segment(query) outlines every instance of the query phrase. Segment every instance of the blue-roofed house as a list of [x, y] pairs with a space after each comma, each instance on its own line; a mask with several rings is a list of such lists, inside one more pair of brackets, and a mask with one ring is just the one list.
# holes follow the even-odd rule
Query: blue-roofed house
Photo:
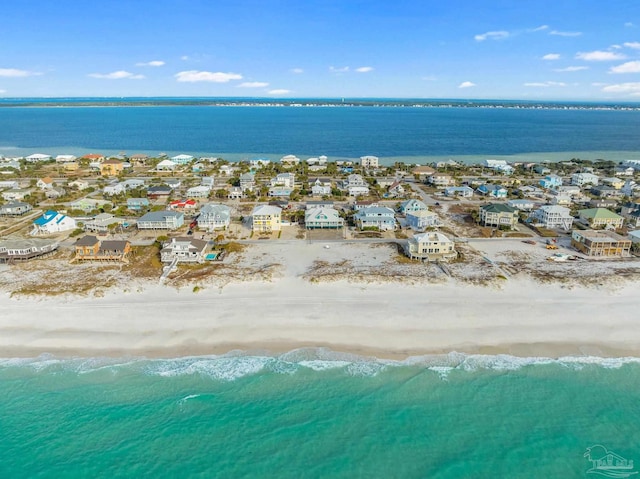
[[551, 174], [544, 177], [544, 178], [539, 181], [539, 185], [544, 188], [547, 189], [555, 188], [562, 185], [562, 178], [557, 175]]
[[34, 227], [30, 235], [43, 235], [59, 233], [60, 232], [72, 230], [76, 228], [76, 221], [72, 218], [53, 210], [48, 210], [33, 222]]
[[491, 184], [484, 184], [479, 186], [476, 190], [479, 194], [495, 198], [506, 198], [508, 193], [507, 189], [499, 185]]
[[405, 201], [401, 202], [399, 209], [399, 212], [406, 215], [409, 212], [413, 212], [427, 210], [426, 204], [420, 200], [414, 199], [410, 199]]
[[184, 215], [182, 212], [174, 211], [156, 211], [147, 213], [137, 220], [137, 225], [138, 229], [148, 229], [171, 230], [179, 229], [184, 223]]

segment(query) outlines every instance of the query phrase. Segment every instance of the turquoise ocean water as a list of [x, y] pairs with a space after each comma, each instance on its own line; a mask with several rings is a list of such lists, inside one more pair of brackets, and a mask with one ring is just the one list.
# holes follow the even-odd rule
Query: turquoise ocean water
[[626, 458], [640, 460], [640, 362], [631, 359], [599, 360], [593, 358], [554, 360], [451, 354], [444, 356], [413, 358], [400, 362], [361, 358], [318, 350], [297, 350], [277, 357], [237, 355], [160, 360], [73, 359], [3, 360], [0, 367], [0, 477], [22, 478], [45, 477], [152, 477], [395, 478], [560, 478], [603, 477], [587, 473], [592, 465], [584, 455], [588, 447], [600, 444]]

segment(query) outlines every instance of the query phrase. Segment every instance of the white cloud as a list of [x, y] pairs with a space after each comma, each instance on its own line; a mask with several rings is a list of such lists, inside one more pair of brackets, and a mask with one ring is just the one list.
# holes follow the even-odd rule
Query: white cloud
[[587, 61], [608, 61], [621, 60], [626, 58], [625, 54], [615, 52], [607, 51], [603, 51], [595, 50], [597, 51], [585, 52], [580, 52], [576, 54], [576, 59], [579, 59]]
[[528, 87], [544, 87], [542, 88], [551, 87], [562, 87], [566, 86], [566, 84], [562, 82], [548, 81], [544, 82], [536, 82], [524, 83], [523, 86]]
[[335, 73], [344, 73], [349, 71], [349, 67], [348, 66], [342, 67], [338, 67], [330, 66], [329, 69], [330, 72]]
[[181, 60], [186, 61], [190, 60], [190, 57], [188, 55], [184, 55], [180, 57]]
[[479, 42], [484, 41], [488, 39], [497, 40], [508, 38], [511, 34], [507, 31], [491, 31], [476, 35], [475, 34], [474, 39]]
[[640, 95], [640, 82], [632, 82], [628, 83], [615, 84], [606, 86], [602, 89], [603, 92], [614, 93], [627, 93], [635, 96]]
[[586, 66], [569, 66], [564, 68], [555, 69], [556, 72], [572, 72], [586, 70], [590, 68]]
[[549, 32], [549, 35], [552, 35], [566, 37], [574, 37], [581, 36], [583, 32], [567, 32], [561, 31], [553, 30]]
[[598, 87], [605, 86], [608, 84], [601, 82], [594, 82], [590, 84], [592, 85], [590, 86]]
[[272, 95], [282, 95], [286, 94], [291, 93], [291, 91], [286, 89], [274, 89], [267, 92]]
[[42, 73], [10, 68], [0, 68], [0, 77], [22, 77], [37, 76], [42, 75]]
[[101, 79], [115, 79], [113, 80], [122, 79], [144, 79], [145, 77], [144, 75], [136, 74], [129, 72], [121, 70], [122, 71], [117, 71], [105, 74], [95, 73], [88, 74], [89, 77]]
[[640, 42], [626, 42], [622, 45], [628, 48], [635, 49], [640, 49]]
[[635, 24], [631, 22], [625, 22], [624, 26], [628, 28], [632, 28], [635, 27]]
[[290, 72], [296, 74], [300, 74], [304, 73], [304, 70], [301, 68], [294, 68], [290, 70]]
[[544, 60], [556, 60], [560, 59], [561, 55], [556, 53], [550, 53], [545, 55], [541, 58]]
[[461, 89], [474, 87], [477, 85], [472, 82], [468, 81], [464, 81], [457, 87]]
[[140, 66], [145, 67], [143, 66], [155, 67], [159, 67], [165, 65], [165, 62], [160, 60], [155, 60], [153, 61], [136, 63], [136, 66]]
[[3, 94], [7, 92], [6, 90], [2, 89], [0, 89], [0, 94]]
[[422, 80], [429, 81], [436, 81], [437, 79], [438, 78], [434, 75], [429, 75], [421, 78]]
[[529, 30], [530, 32], [534, 32], [543, 31], [549, 29], [549, 26], [547, 25], [542, 25], [540, 26]]
[[640, 73], [640, 61], [630, 61], [617, 66], [611, 67], [609, 73], [617, 74], [630, 73]]
[[215, 72], [191, 70], [189, 71], [183, 71], [174, 75], [178, 82], [203, 82], [226, 83], [232, 80], [242, 80], [242, 75], [235, 73]]
[[266, 82], [244, 82], [240, 84], [239, 83], [238, 87], [247, 88], [262, 88], [266, 87], [270, 84]]
[[355, 71], [359, 73], [365, 73], [370, 72], [374, 70], [374, 68], [369, 66], [364, 66], [362, 67], [356, 68]]

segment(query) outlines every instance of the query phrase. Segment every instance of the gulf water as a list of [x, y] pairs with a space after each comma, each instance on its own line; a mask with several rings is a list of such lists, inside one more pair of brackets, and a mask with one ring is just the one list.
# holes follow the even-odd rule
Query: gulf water
[[17, 478], [151, 477], [298, 478], [592, 478], [586, 448], [599, 444], [627, 459], [640, 459], [640, 364], [633, 359], [599, 360], [592, 358], [551, 360], [514, 358], [507, 356], [467, 356], [453, 353], [445, 356], [413, 358], [400, 362], [344, 355], [323, 350], [298, 350], [279, 356], [232, 354], [226, 356], [155, 360], [76, 359], [62, 360], [45, 357], [28, 360], [4, 360], [0, 368], [0, 477]]
[[216, 155], [232, 160], [264, 157], [276, 159], [285, 154], [316, 156], [326, 155], [333, 159], [373, 155], [391, 159], [406, 158], [417, 161], [426, 158], [450, 158], [459, 159], [525, 155], [522, 159], [531, 159], [530, 153], [542, 154], [544, 159], [567, 160], [577, 156], [586, 159], [602, 158], [618, 160], [637, 156], [640, 151], [640, 110], [577, 110], [543, 109], [354, 107], [346, 108], [249, 106], [245, 107], [195, 106], [115, 107], [91, 107], [58, 107], [0, 108], [0, 153], [6, 156], [31, 154], [36, 152], [53, 154], [99, 152], [105, 154], [124, 153]]

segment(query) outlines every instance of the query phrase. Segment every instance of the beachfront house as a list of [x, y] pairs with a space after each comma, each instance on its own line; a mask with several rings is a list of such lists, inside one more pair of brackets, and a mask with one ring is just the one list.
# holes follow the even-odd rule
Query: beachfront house
[[231, 209], [225, 205], [209, 203], [201, 207], [199, 215], [197, 219], [198, 227], [207, 231], [212, 232], [216, 230], [224, 230], [229, 227], [231, 219]]
[[428, 177], [435, 173], [435, 171], [432, 167], [424, 165], [419, 165], [414, 168], [411, 172], [414, 176], [414, 177], [420, 181], [425, 181], [427, 177]]
[[562, 185], [562, 178], [557, 175], [550, 174], [539, 180], [539, 184], [542, 188], [547, 189], [551, 189], [556, 188]]
[[604, 208], [591, 208], [577, 211], [579, 219], [582, 223], [587, 224], [592, 228], [599, 228], [618, 229], [622, 227], [624, 222], [624, 218], [609, 210]]
[[495, 203], [481, 206], [479, 212], [479, 221], [481, 225], [493, 227], [506, 227], [511, 229], [515, 228], [519, 218], [518, 210], [505, 204]]
[[176, 169], [177, 165], [178, 164], [173, 161], [168, 159], [164, 159], [157, 164], [155, 169], [159, 172], [172, 171]]
[[40, 238], [26, 239], [9, 239], [0, 241], [0, 263], [10, 263], [22, 261], [26, 261], [32, 259], [45, 256], [56, 251], [59, 246], [58, 241], [53, 239], [44, 239]]
[[543, 205], [530, 215], [530, 219], [534, 224], [548, 229], [561, 228], [567, 232], [571, 229], [574, 219], [570, 213], [570, 209], [559, 205]]
[[28, 156], [25, 159], [27, 162], [32, 163], [51, 161], [52, 159], [51, 155], [45, 154], [36, 153]]
[[179, 263], [200, 263], [204, 262], [206, 256], [206, 252], [208, 248], [208, 242], [188, 237], [173, 238], [169, 241], [163, 244], [160, 254], [162, 263], [171, 263], [176, 260]]
[[424, 211], [427, 210], [427, 206], [423, 201], [415, 199], [410, 199], [405, 201], [401, 202], [399, 209], [400, 214], [406, 214], [410, 212]]
[[375, 156], [364, 156], [360, 157], [360, 163], [361, 167], [367, 169], [374, 168], [378, 168], [379, 166], [379, 158]]
[[72, 218], [53, 210], [48, 210], [33, 222], [33, 229], [30, 234], [34, 236], [37, 235], [42, 235], [53, 234], [72, 230], [76, 228], [76, 221]]
[[588, 256], [604, 257], [622, 257], [629, 256], [632, 243], [631, 239], [622, 236], [612, 231], [580, 230], [572, 231], [571, 246]]
[[105, 261], [128, 262], [128, 258], [131, 253], [131, 244], [129, 241], [109, 240], [101, 241], [95, 236], [91, 235], [87, 235], [78, 239], [74, 245], [75, 253], [73, 261]]
[[184, 213], [176, 211], [156, 211], [154, 212], [149, 212], [138, 219], [137, 224], [138, 229], [145, 230], [175, 230], [184, 225]]
[[61, 155], [57, 155], [55, 159], [56, 163], [66, 163], [75, 162], [77, 159], [77, 157], [73, 155], [67, 154], [59, 154]]
[[483, 161], [483, 166], [499, 172], [503, 174], [509, 175], [513, 173], [514, 169], [512, 166], [508, 165], [505, 160], [487, 159]]
[[193, 161], [194, 157], [190, 155], [182, 154], [174, 156], [170, 160], [176, 165], [185, 165]]
[[344, 219], [340, 216], [338, 211], [329, 207], [319, 207], [317, 208], [310, 208], [305, 210], [305, 225], [306, 229], [338, 229], [344, 227]]
[[465, 185], [465, 186], [456, 187], [456, 186], [444, 188], [444, 194], [449, 197], [453, 197], [470, 198], [473, 196], [473, 189], [470, 187]]
[[138, 211], [149, 208], [150, 203], [148, 198], [127, 198], [127, 209], [134, 211]]
[[282, 226], [282, 208], [271, 205], [257, 205], [253, 210], [251, 214], [252, 226], [252, 231], [260, 233], [269, 233], [273, 231], [280, 231]]
[[506, 198], [508, 193], [507, 189], [499, 185], [487, 183], [488, 184], [483, 184], [478, 186], [476, 190], [479, 194], [490, 197], [495, 198]]
[[110, 159], [102, 162], [99, 166], [101, 176], [118, 176], [122, 174], [124, 170], [124, 162], [116, 159]]
[[32, 206], [28, 203], [13, 201], [0, 206], [0, 216], [21, 216], [27, 213], [32, 210]]
[[108, 213], [100, 213], [93, 218], [88, 220], [84, 223], [83, 228], [86, 231], [88, 231], [102, 234], [107, 233], [112, 225], [119, 224], [123, 223], [125, 221], [116, 217], [112, 214]]
[[413, 230], [418, 231], [423, 231], [427, 228], [432, 227], [442, 226], [442, 223], [439, 218], [437, 214], [431, 211], [425, 210], [419, 210], [417, 211], [411, 211], [406, 214], [406, 225]]
[[392, 231], [396, 228], [395, 213], [391, 208], [383, 207], [370, 207], [359, 210], [354, 216], [354, 221], [358, 228], [362, 230], [367, 229], [376, 229], [380, 231]]
[[287, 155], [283, 157], [280, 160], [281, 165], [286, 168], [290, 168], [294, 166], [296, 166], [300, 163], [300, 159], [294, 155]]
[[583, 172], [578, 173], [571, 174], [571, 185], [577, 186], [581, 188], [587, 186], [597, 186], [599, 183], [599, 177], [593, 173]]
[[405, 252], [408, 257], [412, 259], [418, 259], [424, 261], [428, 261], [451, 260], [457, 257], [454, 244], [448, 237], [441, 233], [437, 232], [428, 232], [415, 235], [409, 239], [405, 248]]

